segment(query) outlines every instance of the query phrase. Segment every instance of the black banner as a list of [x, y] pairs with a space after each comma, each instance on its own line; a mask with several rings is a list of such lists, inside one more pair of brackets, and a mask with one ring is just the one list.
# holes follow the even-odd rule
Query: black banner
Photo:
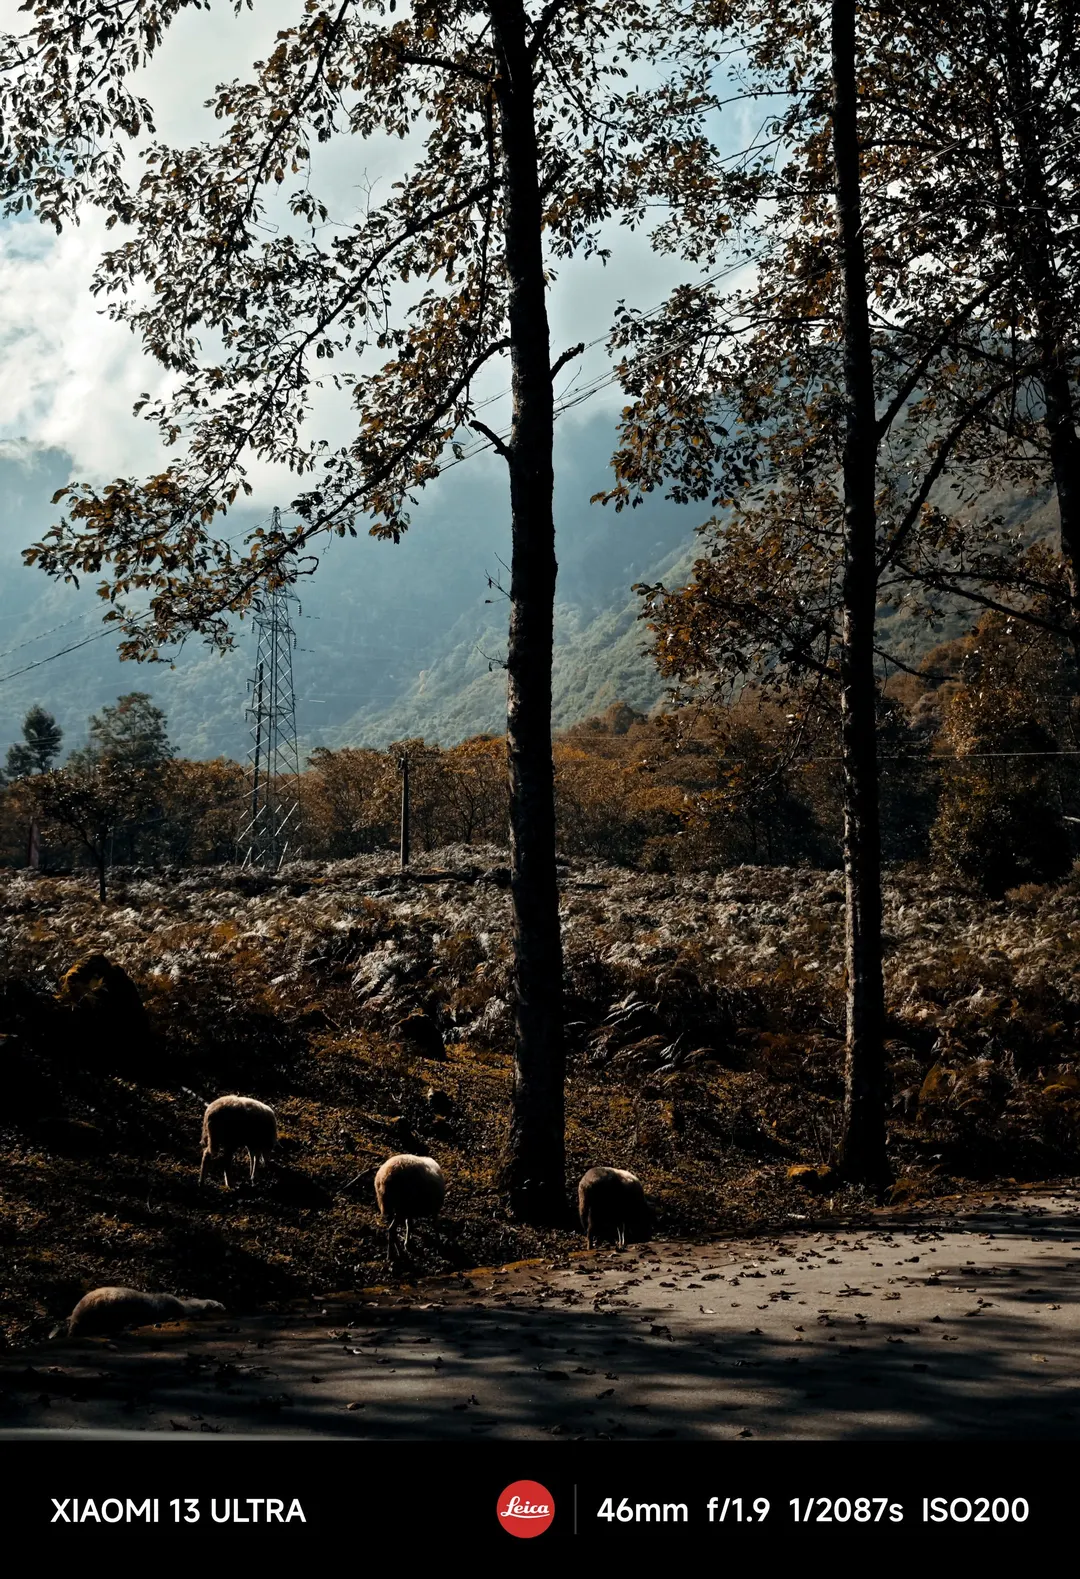
[[503, 1441], [469, 1444], [247, 1438], [178, 1440], [141, 1433], [126, 1438], [65, 1440], [28, 1435], [0, 1437], [0, 1516], [6, 1537], [74, 1543], [122, 1538], [175, 1542], [196, 1537], [232, 1545], [272, 1535], [306, 1543], [394, 1534], [413, 1552], [459, 1541], [509, 1550], [519, 1541], [617, 1547], [642, 1538], [654, 1548], [716, 1537], [719, 1551], [794, 1543], [809, 1546], [986, 1543], [1050, 1538], [1072, 1533], [1075, 1499], [1065, 1472], [1071, 1456], [1066, 1443], [889, 1442], [549, 1443]]

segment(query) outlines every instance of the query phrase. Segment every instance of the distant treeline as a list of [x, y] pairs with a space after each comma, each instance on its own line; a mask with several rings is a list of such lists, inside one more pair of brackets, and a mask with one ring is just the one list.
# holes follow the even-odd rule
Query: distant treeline
[[[883, 852], [889, 864], [930, 859], [996, 894], [1026, 882], [1049, 882], [1067, 873], [1079, 847], [1080, 775], [1071, 656], [1058, 639], [992, 614], [968, 637], [937, 647], [914, 672], [895, 673], [880, 686], [880, 760]], [[718, 870], [738, 864], [838, 866], [842, 847], [842, 787], [835, 723], [801, 694], [753, 689], [732, 702], [647, 718], [621, 702], [555, 738], [559, 848], [563, 853], [656, 870]], [[14, 747], [0, 809], [0, 860], [9, 867], [27, 863], [30, 818], [39, 820], [42, 867], [61, 871], [97, 860], [68, 807], [86, 774], [94, 773], [95, 807], [113, 792], [106, 861], [114, 865], [191, 866], [233, 862], [242, 808], [250, 789], [243, 765], [224, 759], [192, 762], [172, 756], [161, 714], [137, 692], [91, 722], [91, 743], [58, 770]], [[505, 843], [507, 822], [505, 740], [482, 734], [447, 749], [416, 739], [376, 748], [316, 749], [299, 781], [304, 857], [330, 860], [394, 849], [400, 836], [401, 757], [410, 759], [411, 847], [416, 856], [450, 843]], [[40, 708], [26, 740], [43, 738]]]

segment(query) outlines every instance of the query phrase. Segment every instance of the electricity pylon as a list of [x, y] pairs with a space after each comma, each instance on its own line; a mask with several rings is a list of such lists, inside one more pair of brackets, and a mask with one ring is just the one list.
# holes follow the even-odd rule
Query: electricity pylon
[[[292, 654], [296, 642], [289, 607], [299, 601], [285, 586], [261, 593], [255, 605], [256, 656], [254, 674], [249, 683], [251, 697], [246, 712], [250, 722], [251, 744], [248, 751], [248, 781], [238, 838], [238, 858], [242, 864], [277, 871], [287, 854], [294, 859], [300, 854], [301, 825], [299, 789], [299, 760], [296, 729]], [[273, 510], [273, 530], [280, 529], [279, 511]]]

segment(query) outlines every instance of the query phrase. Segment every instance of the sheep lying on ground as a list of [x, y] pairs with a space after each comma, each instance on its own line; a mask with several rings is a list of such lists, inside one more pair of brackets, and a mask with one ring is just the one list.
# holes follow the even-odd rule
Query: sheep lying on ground
[[395, 1230], [402, 1221], [405, 1227], [404, 1246], [408, 1244], [410, 1223], [413, 1218], [437, 1216], [445, 1198], [446, 1184], [442, 1170], [432, 1158], [400, 1153], [388, 1159], [377, 1171], [374, 1182], [377, 1203], [383, 1222], [388, 1221], [388, 1253], [392, 1259], [395, 1248]]
[[214, 1300], [180, 1298], [166, 1293], [149, 1293], [126, 1287], [100, 1287], [88, 1293], [78, 1302], [69, 1318], [55, 1329], [53, 1334], [74, 1337], [117, 1332], [127, 1327], [146, 1325], [225, 1313], [225, 1306]]
[[581, 1223], [586, 1235], [587, 1247], [592, 1248], [594, 1238], [615, 1238], [620, 1248], [625, 1247], [628, 1231], [633, 1235], [643, 1232], [648, 1221], [648, 1210], [642, 1184], [634, 1174], [626, 1170], [607, 1167], [593, 1167], [581, 1179], [578, 1186], [578, 1201]]
[[228, 1169], [236, 1152], [246, 1148], [250, 1164], [250, 1180], [254, 1179], [257, 1161], [265, 1162], [266, 1153], [274, 1146], [277, 1138], [276, 1116], [272, 1108], [253, 1098], [227, 1094], [210, 1103], [204, 1113], [201, 1141], [203, 1146], [199, 1182], [203, 1182], [207, 1160], [222, 1154], [225, 1186], [229, 1188]]

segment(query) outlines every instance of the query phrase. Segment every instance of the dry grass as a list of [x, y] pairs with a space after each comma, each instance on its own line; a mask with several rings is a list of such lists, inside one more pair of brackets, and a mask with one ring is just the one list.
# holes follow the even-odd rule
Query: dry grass
[[[114, 1281], [211, 1297], [243, 1310], [385, 1282], [385, 1240], [375, 1217], [371, 1172], [391, 1152], [414, 1149], [437, 1157], [451, 1181], [444, 1217], [417, 1239], [415, 1271], [426, 1273], [565, 1251], [573, 1230], [534, 1231], [509, 1219], [500, 1188], [509, 1078], [508, 903], [495, 852], [448, 850], [439, 881], [399, 880], [383, 858], [296, 868], [271, 881], [222, 870], [126, 879], [103, 909], [82, 880], [12, 877], [0, 884], [0, 1053], [6, 1070], [0, 1128], [0, 1320], [10, 1343], [38, 1336], [89, 1287]], [[841, 1088], [840, 995], [841, 894], [834, 873], [742, 868], [717, 878], [659, 878], [576, 861], [563, 873], [569, 1033], [568, 1183], [598, 1161], [634, 1168], [659, 1207], [658, 1234], [753, 1230], [830, 1207], [787, 1179], [789, 1166], [828, 1160], [837, 1132]], [[946, 1193], [965, 1180], [1059, 1178], [1072, 1172], [1080, 1126], [1080, 1063], [1074, 1048], [1080, 1009], [1080, 901], [1074, 888], [1031, 890], [995, 905], [908, 873], [890, 885], [887, 914], [894, 1164], [908, 1191]], [[250, 1187], [197, 1186], [202, 1103], [232, 1089], [273, 1103], [283, 1132], [278, 1158]], [[121, 963], [143, 995], [149, 1026], [133, 1033], [56, 1002], [64, 973], [93, 951]], [[422, 1059], [395, 1038], [395, 1024], [417, 1010], [436, 1019], [448, 1048], [445, 1060]]]

